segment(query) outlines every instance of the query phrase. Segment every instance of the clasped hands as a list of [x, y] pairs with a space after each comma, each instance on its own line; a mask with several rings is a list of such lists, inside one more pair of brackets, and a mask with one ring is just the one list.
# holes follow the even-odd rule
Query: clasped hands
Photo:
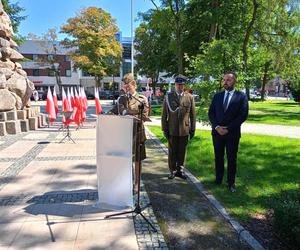
[[228, 134], [228, 128], [224, 126], [218, 126], [214, 129], [218, 132], [218, 134], [222, 136]]

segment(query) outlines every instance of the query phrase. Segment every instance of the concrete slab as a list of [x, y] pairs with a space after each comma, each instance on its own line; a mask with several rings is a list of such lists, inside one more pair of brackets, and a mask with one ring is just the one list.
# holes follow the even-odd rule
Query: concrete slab
[[24, 136], [24, 139], [41, 140], [46, 139], [49, 135], [49, 133], [39, 132], [35, 132], [37, 133], [29, 133], [28, 135]]
[[4, 136], [7, 135], [6, 126], [5, 122], [0, 122], [0, 136]]
[[20, 120], [21, 132], [28, 132], [29, 130], [29, 122], [26, 118], [26, 120]]
[[0, 162], [0, 174], [12, 164], [12, 162]]
[[12, 110], [14, 111], [7, 111], [6, 113], [7, 117], [7, 121], [13, 121], [19, 119], [17, 118], [17, 114], [16, 110]]
[[29, 122], [29, 129], [32, 130], [37, 130], [38, 128], [38, 118], [36, 117], [30, 117], [28, 118]]
[[76, 142], [76, 139], [74, 139], [76, 143], [75, 144], [71, 142], [62, 143], [58, 143], [60, 138], [57, 138], [57, 143], [52, 143], [47, 146], [40, 154], [39, 156], [42, 157], [49, 157], [49, 156], [53, 157], [62, 155], [61, 151], [62, 152], [64, 152], [63, 156], [95, 156], [96, 154], [96, 146], [95, 141], [85, 140], [87, 141], [81, 140]]
[[23, 156], [26, 152], [36, 145], [36, 142], [28, 141], [17, 141], [17, 142], [0, 151], [0, 158], [5, 157], [19, 157]]
[[24, 120], [28, 117], [26, 117], [27, 115], [27, 114], [26, 110], [17, 110], [17, 119]]
[[21, 132], [21, 128], [20, 121], [18, 120], [10, 120], [5, 122], [6, 128], [7, 135], [8, 134], [17, 134]]
[[7, 116], [6, 112], [0, 112], [0, 121], [6, 121], [7, 120]]
[[119, 250], [135, 250], [139, 249], [136, 242], [136, 238], [131, 235], [123, 236], [121, 236], [117, 238], [112, 236], [113, 237], [102, 237], [102, 235], [97, 235], [97, 237], [92, 239], [86, 240], [79, 240], [75, 242], [74, 250], [91, 249], [97, 249], [114, 250], [118, 249]]
[[25, 222], [16, 237], [11, 244], [11, 248], [29, 249], [38, 248], [43, 248], [44, 250], [44, 245], [47, 244], [66, 241], [75, 241], [79, 224], [79, 222], [71, 222], [53, 223], [47, 219], [46, 215], [43, 221], [33, 222]]

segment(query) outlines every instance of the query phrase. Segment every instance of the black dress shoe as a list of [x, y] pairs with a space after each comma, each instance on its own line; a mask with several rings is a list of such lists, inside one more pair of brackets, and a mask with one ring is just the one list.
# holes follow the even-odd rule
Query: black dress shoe
[[236, 188], [235, 185], [230, 186], [228, 187], [229, 191], [233, 193], [236, 192]]
[[169, 174], [168, 179], [174, 179], [175, 177], [175, 173], [170, 173], [170, 176]]
[[186, 178], [187, 180], [186, 174], [185, 176], [184, 172], [180, 171], [177, 171], [175, 174], [175, 176], [185, 180]]

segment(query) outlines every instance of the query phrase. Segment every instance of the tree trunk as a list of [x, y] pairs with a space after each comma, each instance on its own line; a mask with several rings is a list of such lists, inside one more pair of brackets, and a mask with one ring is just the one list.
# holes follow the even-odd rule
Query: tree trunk
[[[248, 51], [247, 49], [251, 33], [255, 22], [257, 18], [257, 12], [259, 5], [257, 1], [258, 0], [252, 0], [253, 6], [252, 18], [247, 27], [245, 35], [243, 42], [242, 50], [243, 56], [243, 63], [242, 68], [245, 75], [245, 76], [247, 75]], [[246, 94], [249, 100], [250, 94], [250, 88], [249, 90], [250, 84], [248, 83], [247, 85], [245, 82]]]
[[183, 74], [183, 60], [182, 41], [182, 20], [180, 15], [182, 10], [180, 8], [179, 0], [176, 0], [175, 7], [175, 11], [172, 4], [172, 0], [169, 0], [168, 3], [174, 17], [175, 23], [175, 29], [176, 49], [177, 63], [178, 65], [177, 66], [178, 74]]
[[266, 62], [264, 66], [264, 73], [262, 83], [261, 97], [261, 101], [264, 101], [265, 99], [265, 95], [266, 91], [265, 90], [268, 79], [269, 79], [268, 74], [269, 69], [270, 65], [270, 62]]
[[[215, 22], [211, 24], [209, 37], [208, 41], [210, 42], [216, 38], [217, 30], [218, 26], [216, 22]], [[214, 9], [215, 9], [219, 7], [219, 1], [217, 0], [212, 0], [211, 5], [213, 10]]]

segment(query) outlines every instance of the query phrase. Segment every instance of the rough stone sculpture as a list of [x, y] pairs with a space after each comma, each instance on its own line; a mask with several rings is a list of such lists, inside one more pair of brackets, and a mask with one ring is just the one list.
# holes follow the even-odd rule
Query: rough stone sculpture
[[6, 12], [4, 11], [3, 6], [0, 0], [0, 111], [7, 111], [17, 109], [22, 109], [31, 105], [29, 99], [32, 94], [34, 87], [33, 83], [27, 78], [27, 74], [22, 68], [21, 64], [17, 62], [24, 58], [19, 52], [15, 50], [18, 46], [15, 41], [12, 40], [13, 35], [13, 31], [10, 19]]

